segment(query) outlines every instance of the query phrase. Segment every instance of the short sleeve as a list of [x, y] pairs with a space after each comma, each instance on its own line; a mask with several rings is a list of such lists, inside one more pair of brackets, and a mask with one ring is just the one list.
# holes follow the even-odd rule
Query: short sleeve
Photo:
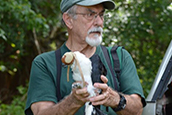
[[125, 94], [137, 94], [141, 96], [142, 97], [142, 101], [144, 107], [145, 105], [145, 98], [144, 96], [142, 87], [140, 81], [139, 76], [138, 76], [134, 61], [133, 60], [130, 54], [124, 49], [122, 51], [122, 66], [121, 75], [119, 79], [120, 91], [124, 93]]
[[51, 64], [45, 61], [45, 60], [42, 56], [38, 56], [37, 59], [36, 57], [32, 63], [30, 78], [28, 93], [27, 101], [26, 106], [26, 107], [25, 111], [26, 115], [32, 115], [33, 113], [31, 111], [30, 107], [32, 103], [42, 101], [51, 101], [55, 103], [57, 103], [56, 90], [56, 84], [52, 73], [48, 67], [52, 65]]

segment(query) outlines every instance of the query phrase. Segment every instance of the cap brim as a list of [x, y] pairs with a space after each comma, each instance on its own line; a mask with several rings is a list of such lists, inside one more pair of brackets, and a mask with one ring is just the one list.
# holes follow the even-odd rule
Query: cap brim
[[115, 3], [113, 1], [109, 0], [92, 0], [91, 2], [88, 0], [84, 0], [82, 1], [75, 4], [77, 4], [83, 6], [91, 6], [95, 5], [100, 4], [102, 3], [105, 9], [114, 9], [115, 7]]

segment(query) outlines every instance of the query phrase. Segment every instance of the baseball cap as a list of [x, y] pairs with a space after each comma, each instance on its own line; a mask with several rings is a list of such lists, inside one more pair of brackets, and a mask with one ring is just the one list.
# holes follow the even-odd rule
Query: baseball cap
[[76, 4], [78, 5], [85, 6], [91, 6], [95, 5], [100, 4], [102, 3], [105, 9], [114, 9], [115, 7], [115, 3], [111, 0], [62, 0], [60, 6], [60, 10], [61, 8], [62, 13], [66, 12], [69, 8]]

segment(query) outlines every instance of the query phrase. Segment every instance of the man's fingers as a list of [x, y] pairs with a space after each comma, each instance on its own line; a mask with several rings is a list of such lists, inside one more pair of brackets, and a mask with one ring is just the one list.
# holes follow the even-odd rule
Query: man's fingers
[[105, 83], [109, 82], [108, 81], [108, 79], [103, 75], [101, 75], [101, 80]]
[[99, 89], [105, 90], [106, 91], [108, 87], [108, 85], [106, 84], [99, 83], [95, 83], [94, 86], [95, 87]]
[[109, 93], [107, 92], [103, 93], [103, 94], [90, 98], [90, 100], [92, 103], [92, 105], [102, 105], [106, 103], [108, 101], [109, 97]]
[[76, 100], [80, 103], [84, 103], [90, 100], [88, 98], [89, 94], [90, 93], [88, 93], [86, 88], [82, 88], [84, 89], [74, 89], [73, 88], [72, 93]]
[[76, 94], [81, 95], [88, 93], [87, 90], [86, 86], [85, 88], [81, 89], [77, 89], [76, 92]]
[[106, 92], [102, 94], [91, 98], [90, 99], [91, 102], [96, 101], [94, 102], [104, 100], [106, 100], [104, 99], [109, 98], [109, 92]]

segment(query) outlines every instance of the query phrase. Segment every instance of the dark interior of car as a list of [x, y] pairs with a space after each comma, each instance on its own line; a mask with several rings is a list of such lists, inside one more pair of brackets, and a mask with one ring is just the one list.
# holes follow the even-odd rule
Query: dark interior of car
[[162, 98], [157, 101], [156, 115], [172, 115], [172, 81], [168, 86], [168, 88], [166, 92], [165, 93]]
[[168, 89], [165, 94], [165, 95], [167, 99], [167, 104], [165, 106], [165, 114], [163, 115], [172, 115], [172, 82], [168, 85]]

